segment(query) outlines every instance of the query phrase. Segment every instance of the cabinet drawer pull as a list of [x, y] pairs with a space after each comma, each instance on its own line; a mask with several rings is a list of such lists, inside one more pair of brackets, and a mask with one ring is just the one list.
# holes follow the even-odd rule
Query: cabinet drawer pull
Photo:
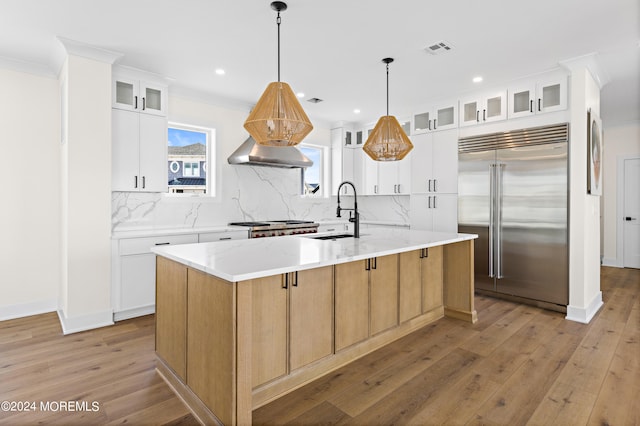
[[170, 242], [164, 242], [160, 243], [155, 243], [156, 246], [169, 245], [170, 245]]
[[229, 237], [220, 237], [219, 240], [230, 240], [233, 238]]

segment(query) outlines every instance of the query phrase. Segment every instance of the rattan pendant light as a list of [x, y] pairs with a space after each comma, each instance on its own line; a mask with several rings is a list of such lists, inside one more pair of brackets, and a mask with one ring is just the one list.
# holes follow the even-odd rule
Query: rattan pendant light
[[389, 64], [393, 62], [393, 58], [385, 58], [381, 61], [386, 64], [387, 92], [387, 115], [380, 118], [364, 145], [363, 149], [373, 160], [380, 161], [395, 161], [403, 159], [414, 147], [408, 137], [395, 117], [389, 115]]
[[259, 144], [271, 146], [290, 146], [299, 144], [312, 130], [313, 126], [304, 111], [297, 98], [288, 84], [280, 81], [280, 12], [288, 9], [285, 2], [276, 1], [271, 3], [271, 8], [277, 11], [278, 45], [278, 81], [269, 84], [244, 123], [244, 127]]

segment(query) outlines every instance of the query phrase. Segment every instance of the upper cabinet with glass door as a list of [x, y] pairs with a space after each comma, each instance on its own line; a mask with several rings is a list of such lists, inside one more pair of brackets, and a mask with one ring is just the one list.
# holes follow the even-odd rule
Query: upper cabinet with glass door
[[458, 103], [456, 99], [448, 102], [444, 102], [430, 108], [426, 108], [422, 111], [413, 114], [411, 134], [413, 135], [454, 128], [458, 127], [458, 116], [457, 109]]
[[167, 116], [167, 87], [162, 85], [156, 84], [134, 79], [114, 75], [112, 91], [113, 97], [112, 107], [115, 108], [163, 116]]
[[563, 110], [567, 108], [567, 77], [563, 75], [539, 81], [529, 81], [514, 85], [509, 90], [509, 118], [515, 118], [528, 116], [537, 114]]
[[499, 91], [480, 94], [460, 101], [460, 126], [469, 126], [481, 124], [489, 122], [504, 120], [507, 118], [507, 91]]

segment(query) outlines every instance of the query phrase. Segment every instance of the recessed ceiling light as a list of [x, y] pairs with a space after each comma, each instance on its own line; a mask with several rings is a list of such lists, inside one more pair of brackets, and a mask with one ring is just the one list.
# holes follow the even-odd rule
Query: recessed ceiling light
[[215, 72], [217, 75], [223, 75], [225, 74], [225, 70], [223, 69], [216, 69]]
[[475, 83], [479, 83], [483, 81], [483, 77], [479, 76], [475, 76], [477, 77], [473, 77], [472, 81]]
[[302, 92], [299, 92], [295, 95], [299, 98], [302, 98], [306, 95]]
[[355, 109], [352, 111], [356, 114], [358, 114], [362, 111], [359, 109]]

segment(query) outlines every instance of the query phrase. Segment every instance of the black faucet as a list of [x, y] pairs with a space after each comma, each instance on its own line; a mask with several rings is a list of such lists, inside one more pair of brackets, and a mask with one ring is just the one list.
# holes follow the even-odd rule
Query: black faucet
[[[357, 207], [357, 198], [356, 189], [353, 183], [349, 181], [344, 181], [339, 185], [337, 193], [337, 217], [340, 218], [342, 210], [350, 210], [349, 222], [354, 223], [354, 238], [359, 238], [359, 215]], [[349, 184], [353, 188], [354, 192], [354, 204], [353, 208], [340, 208], [340, 192], [343, 185]]]

